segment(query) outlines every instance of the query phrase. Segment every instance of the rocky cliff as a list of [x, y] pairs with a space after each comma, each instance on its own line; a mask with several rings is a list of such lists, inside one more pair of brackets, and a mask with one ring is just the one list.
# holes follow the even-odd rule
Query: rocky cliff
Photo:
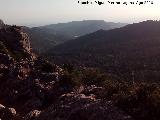
[[[57, 79], [59, 74], [59, 70], [58, 66], [54, 65], [50, 65], [47, 61], [43, 60], [35, 55], [32, 51], [28, 35], [24, 33], [21, 27], [13, 26], [7, 26], [9, 27], [2, 28], [0, 31], [0, 83], [1, 81], [0, 88], [0, 103], [4, 105], [10, 107], [14, 107], [17, 111], [21, 112], [18, 114], [25, 114], [35, 109], [39, 109], [47, 104], [43, 103], [45, 102], [45, 98], [44, 97], [48, 95], [48, 94], [53, 92], [49, 90], [51, 90], [53, 86], [53, 85]], [[14, 118], [9, 118], [6, 120], [12, 119]], [[3, 118], [4, 116], [0, 117]]]

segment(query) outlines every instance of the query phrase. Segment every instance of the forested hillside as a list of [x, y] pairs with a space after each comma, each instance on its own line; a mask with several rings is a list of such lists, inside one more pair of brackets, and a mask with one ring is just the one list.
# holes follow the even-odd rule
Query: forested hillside
[[48, 55], [50, 59], [58, 63], [58, 64], [65, 63], [70, 63], [70, 64], [86, 66], [91, 67], [97, 67], [102, 69], [110, 73], [118, 75], [124, 79], [128, 79], [133, 78], [139, 81], [140, 80], [155, 81], [159, 81], [160, 76], [160, 62], [159, 64], [160, 59], [159, 55], [160, 55], [160, 21], [146, 21], [139, 23], [131, 24], [124, 27], [106, 31], [104, 30], [100, 30], [91, 34], [80, 37], [75, 40], [70, 41], [55, 47], [55, 48], [48, 51]]

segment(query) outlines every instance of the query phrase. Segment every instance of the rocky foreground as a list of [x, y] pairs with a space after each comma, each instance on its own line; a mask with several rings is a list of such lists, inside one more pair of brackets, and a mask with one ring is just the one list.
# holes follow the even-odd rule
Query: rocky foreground
[[94, 85], [90, 86], [79, 86], [78, 88], [74, 88], [70, 85], [61, 84], [63, 80], [68, 79], [63, 76], [65, 71], [56, 65], [49, 63], [36, 55], [32, 51], [28, 35], [24, 33], [21, 27], [13, 26], [7, 26], [0, 29], [0, 119], [3, 120], [133, 120], [131, 117], [113, 105], [111, 101], [103, 100], [96, 97], [95, 91], [101, 91], [104, 89], [102, 87], [98, 87]]

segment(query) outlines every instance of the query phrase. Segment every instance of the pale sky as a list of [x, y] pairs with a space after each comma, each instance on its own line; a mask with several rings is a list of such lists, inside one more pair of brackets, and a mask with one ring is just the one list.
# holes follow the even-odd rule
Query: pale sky
[[[111, 22], [125, 22], [129, 23], [147, 20], [149, 19], [156, 20], [160, 20], [160, 0], [151, 0], [154, 1], [154, 5], [149, 4], [143, 5], [111, 5], [107, 4], [103, 5], [94, 4], [86, 5], [78, 4], [78, 0], [5, 0], [0, 0], [0, 19], [4, 20], [6, 24], [26, 25], [30, 25], [34, 26], [57, 23], [67, 22], [71, 21], [92, 20], [103, 20]], [[136, 0], [100, 0], [98, 1], [103, 1], [107, 3], [109, 1], [138, 1]], [[80, 1], [87, 1], [85, 0], [79, 0]], [[87, 0], [90, 1], [96, 1], [94, 0]], [[146, 1], [144, 0], [138, 0], [141, 1]]]

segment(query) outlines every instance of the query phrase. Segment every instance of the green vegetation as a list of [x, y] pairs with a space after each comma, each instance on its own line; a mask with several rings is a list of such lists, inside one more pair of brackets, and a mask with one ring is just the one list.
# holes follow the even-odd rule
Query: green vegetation
[[41, 60], [37, 62], [35, 66], [37, 67], [35, 68], [41, 72], [48, 73], [52, 73], [54, 68], [55, 67], [46, 60], [39, 59]]
[[0, 41], [0, 52], [4, 53], [2, 52], [7, 53], [7, 51], [8, 51], [6, 47], [3, 43], [3, 42]]
[[49, 62], [45, 61], [41, 64], [41, 68], [39, 68], [43, 71], [41, 72], [47, 72], [48, 73], [53, 71], [53, 67], [52, 66]]
[[61, 87], [66, 88], [67, 86], [67, 90], [69, 88], [73, 89], [71, 88], [76, 88], [81, 86], [82, 84], [82, 80], [80, 79], [82, 79], [80, 75], [76, 76], [78, 75], [74, 72], [70, 73], [66, 71], [67, 72], [63, 72], [65, 73], [61, 76], [59, 84], [61, 85], [59, 86], [63, 86]]
[[120, 85], [116, 86], [116, 88], [115, 92], [112, 93], [111, 98], [114, 101], [115, 105], [116, 105], [122, 109], [135, 118], [141, 120], [158, 120], [160, 116], [160, 86], [156, 84], [138, 83], [136, 84], [129, 85], [123, 86], [125, 85]]
[[18, 61], [22, 59], [27, 57], [27, 53], [22, 52], [18, 51], [13, 51], [12, 53], [12, 57], [16, 60]]

